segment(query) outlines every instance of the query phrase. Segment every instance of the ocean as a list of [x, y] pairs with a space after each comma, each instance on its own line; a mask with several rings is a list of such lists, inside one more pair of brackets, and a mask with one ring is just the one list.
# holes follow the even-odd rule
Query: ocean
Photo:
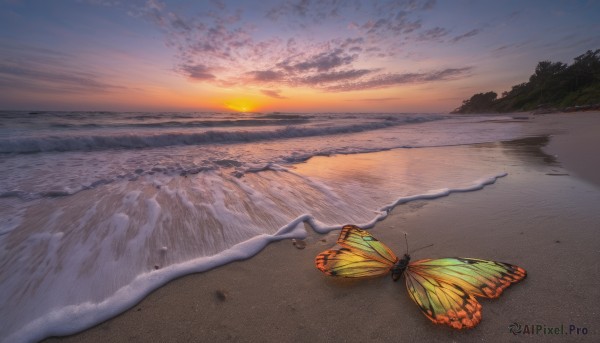
[[1, 111], [0, 124], [0, 342], [25, 342], [74, 333], [110, 318], [131, 307], [151, 291], [180, 276], [205, 271], [235, 260], [250, 258], [270, 242], [281, 239], [307, 237], [307, 228], [323, 234], [349, 223], [370, 228], [397, 205], [417, 199], [431, 199], [455, 192], [476, 191], [506, 175], [501, 154], [490, 155], [486, 150], [461, 148], [468, 144], [504, 141], [526, 136], [523, 121], [507, 116], [454, 116], [442, 114], [344, 113], [267, 113], [29, 112]]

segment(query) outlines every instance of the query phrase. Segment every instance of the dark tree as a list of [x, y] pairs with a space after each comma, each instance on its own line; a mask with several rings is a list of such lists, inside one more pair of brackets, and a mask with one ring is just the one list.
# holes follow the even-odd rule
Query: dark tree
[[459, 113], [485, 113], [494, 112], [494, 103], [497, 97], [497, 93], [492, 91], [485, 93], [479, 93], [474, 95], [469, 99], [463, 101], [463, 105], [456, 112]]
[[463, 102], [462, 106], [453, 111], [453, 113], [511, 112], [529, 110], [537, 108], [564, 108], [574, 106], [596, 105], [600, 103], [600, 48], [594, 51], [590, 50], [575, 58], [571, 65], [567, 65], [561, 62], [542, 61], [538, 63], [534, 72], [529, 78], [528, 82], [513, 86], [511, 90], [503, 92], [501, 98], [497, 99], [494, 92], [476, 94]]

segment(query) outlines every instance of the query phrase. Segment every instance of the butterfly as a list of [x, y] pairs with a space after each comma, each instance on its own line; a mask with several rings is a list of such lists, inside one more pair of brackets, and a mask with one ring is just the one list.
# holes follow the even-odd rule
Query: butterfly
[[342, 248], [327, 250], [316, 256], [315, 261], [316, 267], [327, 275], [339, 277], [357, 278], [381, 276], [390, 273], [395, 282], [404, 274], [408, 294], [428, 319], [437, 324], [445, 324], [456, 329], [474, 328], [481, 320], [481, 305], [475, 297], [498, 298], [506, 287], [525, 278], [527, 274], [523, 268], [507, 263], [471, 258], [453, 258], [423, 259], [409, 263], [410, 257], [408, 253], [400, 259], [385, 245], [367, 232], [354, 225], [346, 225], [342, 229], [337, 242]]

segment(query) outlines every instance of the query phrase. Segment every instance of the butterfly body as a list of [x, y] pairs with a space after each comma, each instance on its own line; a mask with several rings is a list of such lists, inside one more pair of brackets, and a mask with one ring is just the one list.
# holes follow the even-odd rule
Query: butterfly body
[[526, 271], [518, 266], [506, 263], [479, 259], [458, 257], [434, 259], [426, 259], [410, 262], [410, 254], [405, 254], [401, 260], [385, 245], [365, 231], [353, 225], [346, 225], [342, 230], [337, 243], [343, 248], [324, 251], [316, 257], [315, 262], [318, 269], [330, 276], [356, 278], [380, 276], [390, 273], [395, 282], [404, 275], [408, 292], [413, 301], [418, 305], [424, 315], [434, 323], [448, 325], [456, 329], [474, 328], [481, 320], [481, 305], [475, 297], [496, 298], [510, 285], [526, 277]]
[[408, 266], [410, 261], [410, 255], [406, 254], [405, 254], [402, 259], [399, 259], [393, 266], [391, 270], [391, 275], [393, 280], [395, 281], [399, 280]]

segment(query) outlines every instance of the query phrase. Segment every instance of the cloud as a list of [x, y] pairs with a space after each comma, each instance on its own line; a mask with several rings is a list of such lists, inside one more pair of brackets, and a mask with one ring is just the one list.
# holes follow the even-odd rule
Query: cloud
[[426, 0], [422, 5], [422, 9], [425, 10], [430, 10], [434, 8], [436, 4], [436, 0]]
[[273, 98], [280, 99], [288, 99], [288, 97], [286, 97], [280, 94], [282, 92], [279, 90], [274, 90], [262, 89], [261, 92], [266, 95]]
[[321, 72], [329, 71], [338, 67], [350, 64], [359, 56], [355, 54], [351, 55], [347, 54], [343, 49], [339, 48], [332, 51], [324, 52], [308, 57], [300, 62], [295, 62], [285, 61], [278, 64], [278, 67], [294, 72], [303, 72], [313, 70]]
[[215, 75], [211, 73], [209, 68], [201, 64], [197, 64], [195, 65], [184, 65], [181, 67], [183, 72], [187, 74], [188, 77], [194, 80], [204, 81], [205, 80], [210, 80], [215, 79]]
[[419, 34], [417, 40], [422, 41], [435, 41], [449, 34], [450, 31], [444, 28], [439, 27], [435, 27]]
[[459, 42], [460, 41], [474, 36], [482, 32], [484, 30], [480, 29], [474, 29], [461, 35], [455, 37], [450, 40], [450, 42], [455, 43]]
[[436, 2], [432, 0], [411, 0], [407, 1], [393, 1], [387, 2], [381, 1], [373, 2], [374, 10], [370, 15], [370, 17], [366, 22], [354, 24], [361, 31], [371, 37], [379, 40], [392, 37], [405, 36], [418, 32], [423, 26], [419, 13], [430, 10], [434, 7]]
[[318, 88], [323, 85], [358, 79], [364, 76], [379, 71], [376, 69], [345, 69], [326, 72], [305, 72], [299, 73], [294, 70], [289, 70], [281, 68], [276, 70], [252, 71], [247, 73], [241, 78], [232, 83], [237, 84], [252, 84], [283, 85], [292, 87], [299, 86], [308, 86], [314, 88]]
[[279, 5], [272, 8], [266, 14], [266, 18], [293, 28], [311, 29], [314, 25], [332, 25], [338, 23], [341, 27], [359, 32], [364, 37], [353, 37], [364, 41], [368, 38], [370, 43], [418, 32], [422, 27], [422, 21], [417, 14], [434, 8], [437, 1], [431, 0], [385, 1], [372, 1], [348, 0], [344, 1], [336, 0], [288, 0]]
[[471, 67], [465, 67], [461, 68], [450, 68], [439, 71], [423, 74], [424, 76], [423, 81], [435, 81], [448, 80], [465, 77], [469, 75], [473, 68]]
[[[280, 96], [279, 92], [270, 90], [285, 87], [307, 87], [324, 91], [346, 91], [360, 89], [388, 87], [415, 82], [425, 82], [452, 77], [443, 73], [401, 74], [388, 71], [389, 58], [405, 52], [402, 46], [417, 41], [439, 42], [450, 34], [450, 30], [438, 26], [424, 30], [420, 13], [435, 7], [435, 1], [429, 0], [386, 1], [334, 0], [290, 0], [278, 3], [265, 11], [266, 20], [256, 21], [254, 15], [244, 11], [243, 4], [222, 1], [202, 2], [196, 7], [196, 11], [178, 12], [170, 5], [160, 0], [147, 0], [143, 6], [126, 5], [134, 15], [152, 22], [165, 33], [166, 45], [174, 49], [176, 61], [174, 70], [191, 80], [210, 83], [222, 87], [240, 86], [253, 87], [267, 91], [266, 95], [274, 97]], [[378, 61], [385, 61], [386, 65], [377, 66]], [[272, 30], [275, 23], [280, 30]], [[315, 32], [328, 32], [321, 36]]]
[[265, 82], [270, 82], [281, 81], [285, 79], [285, 73], [283, 72], [271, 70], [261, 70], [257, 71], [252, 71], [248, 73], [251, 79], [260, 83]]
[[503, 45], [499, 47], [492, 50], [492, 53], [498, 53], [511, 47], [515, 45], [516, 44], [506, 44], [508, 45]]
[[104, 91], [115, 87], [107, 83], [102, 82], [98, 80], [96, 75], [85, 72], [68, 70], [62, 71], [49, 69], [47, 70], [39, 69], [30, 65], [19, 66], [2, 63], [0, 66], [0, 73], [6, 77], [12, 77], [23, 80], [27, 80], [33, 82], [42, 82], [47, 84], [58, 85], [70, 90], [75, 91], [79, 90], [84, 91]]
[[2, 63], [0, 65], [1, 85], [13, 88], [17, 87], [26, 90], [31, 90], [49, 93], [63, 93], [67, 92], [74, 93], [86, 93], [90, 92], [97, 93], [103, 93], [125, 88], [100, 81], [96, 75], [84, 72], [48, 70], [42, 70], [29, 66], [18, 67]]
[[411, 84], [431, 82], [450, 80], [467, 77], [472, 69], [471, 67], [465, 67], [463, 68], [452, 68], [426, 73], [389, 73], [375, 76], [367, 80], [336, 85], [328, 87], [326, 88], [330, 91], [339, 92], [363, 90], [380, 88], [406, 84]]
[[167, 30], [170, 29], [174, 29], [178, 31], [187, 31], [191, 30], [191, 26], [187, 24], [185, 20], [174, 12], [167, 11], [165, 4], [157, 0], [147, 0], [145, 6], [137, 8], [136, 15], [143, 16], [157, 24], [160, 27]]
[[308, 23], [321, 23], [329, 19], [337, 18], [343, 8], [356, 8], [360, 6], [360, 1], [354, 1], [348, 0], [344, 1], [334, 0], [287, 0], [270, 9], [266, 12], [265, 17], [273, 21], [285, 21], [289, 23], [296, 23], [303, 27]]
[[348, 38], [346, 38], [340, 46], [341, 48], [345, 48], [357, 45], [361, 45], [365, 42], [365, 38], [363, 37], [353, 37], [355, 38], [350, 37]]
[[395, 16], [390, 18], [380, 18], [376, 20], [370, 20], [361, 25], [360, 29], [368, 35], [378, 35], [382, 36], [397, 35], [402, 35], [411, 33], [421, 28], [422, 24], [420, 19], [410, 20], [407, 13], [402, 11]]
[[88, 92], [101, 93], [115, 91], [125, 88], [104, 81], [102, 76], [78, 65], [75, 57], [61, 52], [20, 45], [16, 46], [9, 46], [5, 45], [0, 47], [0, 84], [13, 88], [19, 88], [23, 90], [40, 92], [53, 93], [59, 92], [84, 93]]
[[143, 18], [153, 23], [165, 33], [167, 45], [176, 49], [178, 58], [186, 64], [201, 64], [205, 66], [214, 67], [215, 62], [233, 61], [237, 58], [236, 54], [239, 49], [249, 46], [252, 42], [250, 35], [250, 26], [241, 25], [241, 10], [227, 11], [222, 2], [210, 2], [216, 8], [203, 13], [198, 17], [187, 17], [170, 10], [166, 4], [158, 0], [149, 0], [142, 6], [133, 8], [129, 10], [132, 15]]
[[348, 70], [338, 71], [326, 73], [318, 73], [300, 78], [298, 83], [309, 85], [315, 85], [315, 86], [327, 83], [337, 82], [356, 79], [373, 72], [376, 70], [360, 69], [356, 70], [352, 69], [353, 70]]

